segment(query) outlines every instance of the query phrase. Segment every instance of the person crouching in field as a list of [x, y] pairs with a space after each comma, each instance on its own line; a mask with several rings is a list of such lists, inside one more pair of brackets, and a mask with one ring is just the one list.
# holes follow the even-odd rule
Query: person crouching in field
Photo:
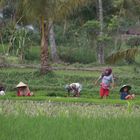
[[104, 98], [106, 99], [107, 97], [108, 95], [109, 97], [110, 87], [112, 84], [112, 90], [114, 87], [114, 81], [112, 71], [112, 69], [110, 68], [106, 69], [105, 70], [101, 75], [95, 82], [95, 85], [97, 85], [98, 81], [101, 80], [100, 87], [100, 95], [101, 99]]
[[66, 85], [65, 88], [68, 92], [69, 96], [70, 94], [71, 93], [72, 93], [74, 97], [80, 97], [80, 93], [82, 89], [82, 85], [78, 83], [71, 83], [70, 85]]
[[120, 99], [125, 100], [130, 100], [135, 98], [135, 94], [130, 94], [131, 86], [127, 85], [123, 85], [120, 90]]
[[16, 86], [17, 90], [17, 96], [32, 96], [33, 95], [32, 91], [31, 93], [27, 85], [22, 82], [21, 82]]
[[5, 89], [3, 85], [1, 83], [0, 86], [0, 95], [3, 96], [5, 95]]

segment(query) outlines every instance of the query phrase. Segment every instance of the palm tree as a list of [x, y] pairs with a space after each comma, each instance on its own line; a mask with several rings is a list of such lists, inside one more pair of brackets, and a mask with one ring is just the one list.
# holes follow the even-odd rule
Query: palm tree
[[[40, 22], [41, 36], [41, 68], [40, 70], [42, 74], [46, 74], [47, 72], [51, 70], [51, 68], [49, 64], [48, 54], [48, 50], [49, 32], [51, 28], [51, 27], [49, 24], [49, 22], [50, 18], [53, 22], [60, 21], [63, 19], [66, 19], [68, 15], [69, 15], [78, 8], [78, 7], [83, 5], [84, 6], [89, 0], [10, 0], [13, 2], [17, 5], [19, 5], [15, 7], [18, 7], [22, 5], [22, 7], [24, 7], [23, 11], [24, 17], [32, 22], [37, 20]], [[1, 2], [2, 4], [2, 1], [5, 2], [5, 0], [1, 0]], [[19, 3], [20, 1], [20, 5]]]
[[[99, 16], [100, 30], [99, 36], [102, 37], [103, 35], [103, 7], [102, 0], [98, 0], [98, 11], [99, 9], [98, 13], [99, 11]], [[99, 43], [97, 50], [98, 50], [98, 60], [100, 64], [104, 64], [104, 48], [103, 43]]]
[[49, 32], [51, 28], [51, 26], [49, 26], [49, 20], [51, 19], [53, 22], [58, 21], [59, 21], [65, 18], [74, 10], [80, 6], [83, 5], [89, 1], [87, 0], [50, 0], [29, 0], [23, 0], [23, 4], [25, 5], [26, 9], [25, 8], [26, 14], [26, 16], [30, 16], [28, 17], [35, 20], [38, 19], [39, 19], [41, 27], [41, 72], [42, 74], [46, 74], [47, 72], [51, 70], [51, 68], [49, 65], [48, 52], [48, 48]]
[[49, 26], [52, 26], [50, 27], [49, 36], [49, 40], [51, 51], [51, 57], [52, 61], [57, 63], [61, 61], [60, 60], [57, 52], [57, 47], [55, 38], [54, 25], [52, 20], [49, 21]]
[[[123, 17], [128, 17], [135, 20], [139, 20], [140, 18], [140, 13], [139, 9], [140, 1], [138, 0], [124, 0], [120, 1], [120, 2], [118, 6], [122, 7], [121, 8], [119, 14], [120, 19], [121, 17], [125, 18]], [[140, 49], [137, 46], [133, 45], [135, 46], [130, 48], [124, 49], [122, 49], [115, 52], [109, 55], [106, 60], [108, 63], [113, 64], [120, 60], [125, 59], [134, 59], [136, 55], [140, 53]], [[114, 1], [118, 1], [120, 0], [116, 0]]]
[[135, 48], [124, 49], [126, 50], [120, 50], [116, 52], [111, 54], [111, 55], [107, 57], [106, 62], [107, 60], [107, 63], [111, 64], [115, 64], [116, 62], [120, 60], [126, 59], [129, 60], [127, 59], [131, 59], [135, 58], [136, 55], [140, 53], [140, 49], [137, 47], [133, 47]]

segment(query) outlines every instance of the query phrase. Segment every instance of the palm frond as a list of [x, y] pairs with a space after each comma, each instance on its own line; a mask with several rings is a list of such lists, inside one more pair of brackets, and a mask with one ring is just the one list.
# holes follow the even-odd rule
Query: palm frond
[[76, 10], [80, 7], [85, 6], [90, 2], [92, 1], [90, 0], [65, 0], [61, 1], [63, 0], [58, 0], [57, 4], [57, 8], [55, 10], [56, 15], [55, 18], [56, 19], [60, 20], [65, 18], [74, 12], [76, 12]]
[[108, 57], [107, 56], [106, 62], [110, 64], [115, 64], [117, 61], [128, 58], [134, 58], [140, 51], [140, 49], [136, 47], [137, 48], [132, 48], [124, 50], [121, 50], [116, 52], [112, 54]]
[[59, 20], [60, 18], [60, 20], [66, 17], [67, 16], [80, 6], [84, 6], [85, 5], [92, 0], [22, 0], [25, 8], [24, 11], [26, 16], [30, 18], [28, 19], [36, 19], [37, 17], [44, 16], [44, 18], [48, 20], [50, 18], [54, 20]]

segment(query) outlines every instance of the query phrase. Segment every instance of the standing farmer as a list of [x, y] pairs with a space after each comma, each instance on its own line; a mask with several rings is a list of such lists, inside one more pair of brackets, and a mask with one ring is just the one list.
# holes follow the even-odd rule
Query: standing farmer
[[107, 96], [109, 96], [110, 88], [112, 82], [112, 89], [114, 86], [114, 81], [112, 73], [112, 69], [110, 68], [108, 68], [106, 69], [105, 70], [95, 82], [95, 85], [97, 85], [98, 81], [101, 80], [100, 87], [100, 95], [101, 99], [104, 98], [105, 98], [106, 100]]

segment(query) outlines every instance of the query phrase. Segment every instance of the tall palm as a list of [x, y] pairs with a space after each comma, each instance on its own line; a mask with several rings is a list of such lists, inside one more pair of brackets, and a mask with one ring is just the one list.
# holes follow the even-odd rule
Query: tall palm
[[[22, 5], [24, 8], [23, 10], [24, 16], [32, 22], [37, 20], [40, 22], [41, 36], [41, 73], [44, 74], [45, 74], [52, 69], [51, 68], [49, 65], [48, 52], [48, 51], [49, 29], [50, 31], [51, 26], [49, 26], [49, 22], [50, 18], [53, 22], [57, 21], [61, 21], [64, 17], [66, 20], [66, 17], [74, 11], [80, 6], [85, 5], [89, 0], [10, 0], [13, 1], [17, 6], [18, 4], [18, 7]], [[1, 2], [4, 1], [4, 2], [7, 0], [1, 0]], [[20, 1], [20, 5], [19, 3]]]
[[133, 47], [135, 48], [124, 49], [126, 50], [121, 50], [111, 54], [108, 58], [107, 56], [106, 62], [107, 60], [107, 63], [114, 64], [118, 61], [124, 59], [131, 59], [135, 58], [136, 55], [140, 53], [140, 49], [137, 47]]
[[[99, 36], [101, 36], [102, 38], [103, 34], [103, 25], [104, 27], [103, 22], [103, 7], [102, 0], [98, 0], [98, 8], [99, 12], [98, 10], [99, 14], [99, 18], [100, 28], [100, 32]], [[103, 43], [100, 43], [98, 46], [97, 51], [98, 49], [98, 60], [100, 64], [104, 64], [104, 48]]]
[[50, 65], [49, 67], [48, 50], [48, 43], [49, 31], [51, 26], [49, 26], [49, 21], [50, 19], [55, 22], [55, 21], [62, 20], [62, 19], [67, 17], [71, 12], [80, 6], [83, 5], [89, 1], [87, 0], [50, 0], [30, 0], [23, 0], [23, 4], [25, 5], [26, 9], [25, 9], [27, 14], [26, 15], [26, 16], [30, 16], [28, 17], [36, 20], [37, 18], [40, 20], [41, 30], [41, 73], [44, 74], [51, 70]]
[[51, 53], [51, 57], [52, 61], [57, 63], [61, 61], [60, 60], [57, 52], [57, 47], [55, 38], [54, 25], [52, 20], [50, 20], [49, 23], [50, 27], [49, 36], [49, 40], [51, 51], [50, 49]]
[[[114, 0], [116, 1], [120, 1], [119, 6], [121, 7], [120, 14], [119, 16], [124, 18], [125, 17], [130, 17], [128, 18], [139, 20], [140, 16], [140, 12], [138, 8], [139, 8], [140, 4], [140, 1], [138, 0]], [[122, 49], [115, 52], [109, 55], [106, 60], [108, 63], [112, 63], [113, 64], [120, 60], [128, 58], [133, 59], [136, 55], [140, 53], [140, 49], [138, 47], [134, 46], [134, 47], [126, 49]]]

